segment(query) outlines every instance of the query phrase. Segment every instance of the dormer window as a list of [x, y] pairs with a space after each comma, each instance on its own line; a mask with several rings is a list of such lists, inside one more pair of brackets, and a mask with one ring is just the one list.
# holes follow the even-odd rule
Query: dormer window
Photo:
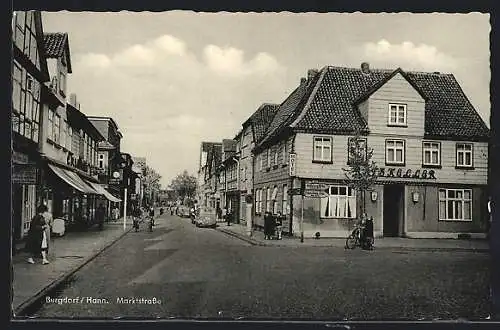
[[393, 126], [407, 126], [407, 108], [406, 104], [396, 104], [391, 103], [389, 106], [388, 121], [388, 125]]

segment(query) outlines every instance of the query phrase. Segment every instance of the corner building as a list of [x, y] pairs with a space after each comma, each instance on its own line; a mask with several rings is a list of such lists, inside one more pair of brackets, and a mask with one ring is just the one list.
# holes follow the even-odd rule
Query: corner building
[[[303, 228], [305, 238], [319, 231], [322, 237], [346, 237], [353, 228], [362, 202], [368, 215], [373, 216], [375, 235], [423, 238], [455, 238], [461, 235], [483, 237], [487, 223], [488, 177], [488, 151], [489, 131], [452, 74], [417, 72], [405, 72], [400, 68], [393, 70], [370, 69], [365, 62], [360, 69], [327, 66], [319, 70], [309, 70], [307, 79], [303, 78], [301, 84], [279, 108], [264, 138], [254, 149], [256, 160], [254, 185], [257, 220], [266, 209], [276, 214], [276, 210], [291, 208], [287, 222], [288, 231], [297, 237]], [[377, 182], [363, 200], [346, 185], [344, 168], [348, 166], [348, 146], [356, 132], [361, 132], [364, 145], [373, 150], [373, 160], [380, 169]], [[298, 188], [307, 183], [318, 183], [326, 187], [327, 195], [322, 197], [304, 197], [302, 209], [302, 196], [283, 193], [290, 188]], [[303, 215], [303, 227], [299, 226]]]

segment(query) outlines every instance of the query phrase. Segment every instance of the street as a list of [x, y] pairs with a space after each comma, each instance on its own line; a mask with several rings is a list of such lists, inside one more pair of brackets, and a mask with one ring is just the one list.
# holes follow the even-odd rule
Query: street
[[34, 314], [43, 318], [125, 318], [130, 317], [163, 318], [324, 319], [413, 319], [482, 319], [488, 316], [489, 255], [485, 253], [461, 252], [404, 252], [393, 249], [369, 251], [321, 247], [270, 247], [254, 246], [213, 229], [196, 228], [188, 219], [165, 215], [158, 218], [153, 232], [148, 232], [146, 224], [142, 223], [140, 232], [131, 232], [76, 273], [58, 294], [44, 299], [45, 304]]

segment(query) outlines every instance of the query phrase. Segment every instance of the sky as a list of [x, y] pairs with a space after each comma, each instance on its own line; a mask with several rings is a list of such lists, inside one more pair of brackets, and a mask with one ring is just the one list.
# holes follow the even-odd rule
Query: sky
[[161, 186], [166, 187], [176, 175], [184, 170], [195, 176], [199, 163], [201, 141], [219, 142], [226, 138], [234, 138], [244, 121], [263, 103], [281, 103], [298, 85], [309, 69], [327, 66], [360, 67], [361, 62], [368, 62], [372, 68], [453, 73], [465, 93], [489, 127], [490, 105], [489, 14], [473, 13], [467, 14], [353, 13], [197, 13], [189, 11], [145, 12], [61, 12], [42, 12], [44, 32], [68, 32], [73, 73], [68, 78], [69, 93], [75, 93], [85, 115], [113, 117], [123, 134], [121, 150], [138, 157], [146, 157], [147, 163], [162, 175]]

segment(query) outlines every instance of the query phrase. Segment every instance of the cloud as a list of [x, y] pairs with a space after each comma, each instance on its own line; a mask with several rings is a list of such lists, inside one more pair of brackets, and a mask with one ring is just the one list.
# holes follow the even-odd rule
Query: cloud
[[404, 69], [408, 70], [443, 71], [452, 71], [458, 67], [458, 59], [441, 52], [435, 46], [423, 44], [416, 45], [409, 41], [402, 42], [401, 44], [392, 44], [384, 38], [379, 41], [366, 43], [363, 48], [363, 51], [367, 61], [387, 66], [391, 68], [395, 66], [400, 66]]
[[194, 172], [198, 163], [200, 141], [211, 140], [215, 141], [234, 137], [240, 128], [242, 122], [246, 119], [264, 102], [282, 103], [283, 90], [287, 90], [286, 81], [286, 70], [273, 55], [264, 51], [249, 55], [242, 50], [234, 47], [209, 44], [202, 47], [198, 55], [182, 40], [170, 35], [163, 35], [155, 39], [135, 44], [111, 54], [99, 54], [95, 53], [75, 54], [73, 73], [70, 79], [71, 89], [76, 92], [84, 114], [108, 116], [115, 118], [123, 133], [122, 149], [134, 155], [147, 157], [149, 162], [163, 175], [162, 185], [167, 185], [170, 179], [184, 169]]

